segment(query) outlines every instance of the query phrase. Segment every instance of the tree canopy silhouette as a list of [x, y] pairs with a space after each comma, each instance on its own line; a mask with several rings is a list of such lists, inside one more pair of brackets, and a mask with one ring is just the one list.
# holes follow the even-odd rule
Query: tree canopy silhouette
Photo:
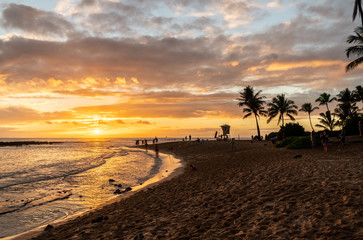
[[312, 130], [315, 131], [312, 124], [311, 119], [311, 113], [315, 110], [319, 109], [319, 107], [315, 107], [313, 108], [311, 104], [312, 103], [304, 103], [299, 111], [307, 112], [309, 117], [309, 120]]
[[267, 123], [268, 123], [274, 118], [278, 115], [279, 115], [278, 122], [279, 125], [282, 120], [282, 126], [284, 126], [284, 115], [288, 116], [291, 120], [295, 120], [295, 118], [291, 115], [296, 115], [298, 114], [296, 110], [298, 108], [295, 104], [295, 102], [286, 98], [285, 99], [285, 94], [281, 94], [276, 97], [273, 98], [271, 103], [268, 103], [269, 108], [268, 109], [268, 114], [269, 118], [267, 119]]
[[260, 96], [261, 90], [256, 93], [254, 91], [253, 87], [252, 87], [248, 85], [248, 86], [244, 88], [242, 92], [239, 92], [240, 96], [241, 97], [236, 99], [240, 102], [238, 102], [238, 106], [243, 107], [243, 112], [244, 114], [243, 119], [247, 118], [253, 114], [255, 117], [257, 129], [258, 137], [260, 140], [260, 130], [258, 122], [260, 115], [265, 117], [267, 113], [268, 112], [264, 110], [264, 108], [265, 101], [263, 101], [264, 96]]

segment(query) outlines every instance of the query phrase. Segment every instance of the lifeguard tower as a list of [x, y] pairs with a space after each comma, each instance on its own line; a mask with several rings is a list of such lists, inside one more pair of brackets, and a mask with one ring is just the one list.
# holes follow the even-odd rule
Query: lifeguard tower
[[230, 137], [230, 126], [226, 124], [225, 124], [221, 126], [223, 134], [222, 133], [221, 137], [223, 140], [228, 140]]

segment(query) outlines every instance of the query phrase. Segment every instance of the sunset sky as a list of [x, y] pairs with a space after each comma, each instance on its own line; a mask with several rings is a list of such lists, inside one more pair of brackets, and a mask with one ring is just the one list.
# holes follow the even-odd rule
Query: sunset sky
[[[194, 137], [212, 137], [222, 124], [230, 124], [232, 137], [247, 137], [257, 133], [254, 118], [242, 119], [242, 109], [237, 106], [238, 92], [248, 85], [262, 91], [268, 103], [277, 94], [284, 93], [300, 107], [302, 103], [310, 102], [316, 107], [315, 99], [324, 92], [334, 95], [345, 88], [353, 89], [358, 85], [362, 85], [362, 69], [357, 69], [345, 74], [345, 65], [354, 58], [347, 59], [344, 52], [348, 45], [346, 39], [360, 23], [360, 19], [352, 23], [353, 1], [333, 0], [179, 0], [1, 0], [0, 8], [0, 138], [28, 137], [183, 137], [190, 134]], [[260, 121], [262, 135], [278, 129], [277, 120], [267, 124], [263, 116]], [[300, 112], [296, 120], [310, 131], [307, 115]], [[322, 106], [313, 113], [313, 122], [317, 123], [316, 116], [326, 108]]]

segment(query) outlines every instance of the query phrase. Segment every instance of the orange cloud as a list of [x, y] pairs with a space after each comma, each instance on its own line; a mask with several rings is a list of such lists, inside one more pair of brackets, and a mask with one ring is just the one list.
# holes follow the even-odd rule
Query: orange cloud
[[326, 60], [328, 61], [313, 60], [313, 61], [293, 62], [287, 62], [273, 63], [267, 67], [266, 71], [283, 71], [292, 69], [297, 68], [316, 68], [321, 67], [340, 66], [344, 66], [345, 64], [344, 62], [340, 61], [332, 61]]

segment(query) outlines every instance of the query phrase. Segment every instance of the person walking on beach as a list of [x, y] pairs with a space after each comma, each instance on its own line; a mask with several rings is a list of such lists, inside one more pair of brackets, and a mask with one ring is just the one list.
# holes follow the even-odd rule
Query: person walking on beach
[[145, 148], [147, 152], [148, 144], [148, 140], [145, 139], [144, 141], [145, 143]]
[[363, 136], [363, 123], [361, 119], [358, 123], [359, 130], [360, 136]]
[[191, 135], [189, 135], [189, 141], [191, 141]]
[[311, 136], [310, 136], [312, 144], [312, 148], [314, 148], [316, 145], [316, 137], [314, 129], [311, 133]]
[[339, 136], [340, 141], [342, 146], [342, 150], [344, 148], [346, 137], [345, 133], [345, 129], [343, 128], [341, 131], [340, 135]]
[[326, 129], [325, 131], [324, 129], [323, 133], [320, 134], [321, 139], [324, 149], [325, 152], [329, 151], [328, 150], [327, 146], [328, 142], [328, 138], [329, 136]]
[[156, 157], [159, 157], [159, 149], [158, 144], [155, 144], [155, 153]]

